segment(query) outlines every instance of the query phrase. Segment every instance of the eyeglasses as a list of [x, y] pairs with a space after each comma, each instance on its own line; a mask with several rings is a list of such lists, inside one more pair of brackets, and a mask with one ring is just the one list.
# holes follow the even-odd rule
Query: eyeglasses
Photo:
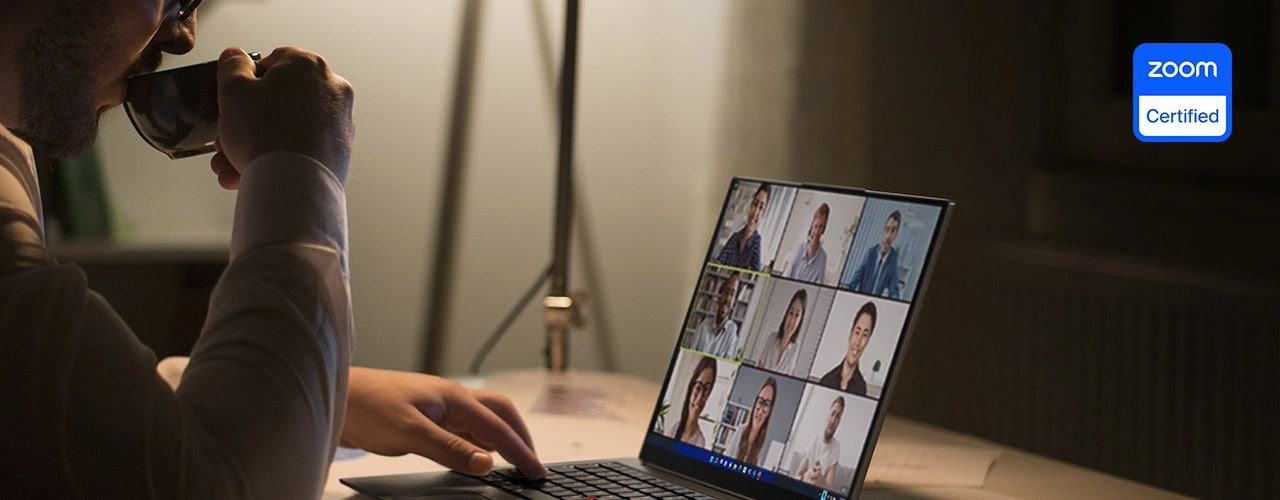
[[177, 6], [177, 13], [176, 20], [180, 22], [188, 19], [200, 4], [202, 0], [170, 0], [170, 4]]
[[698, 393], [702, 394], [706, 394], [710, 392], [713, 388], [714, 382], [695, 382], [693, 385], [693, 390]]
[[756, 404], [757, 408], [765, 410], [771, 409], [773, 403], [773, 399], [766, 398], [758, 396], [756, 399]]

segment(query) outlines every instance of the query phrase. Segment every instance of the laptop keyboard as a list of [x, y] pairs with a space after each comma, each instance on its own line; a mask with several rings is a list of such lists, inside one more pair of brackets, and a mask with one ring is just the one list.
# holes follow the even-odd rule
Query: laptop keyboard
[[497, 470], [482, 478], [486, 482], [518, 496], [534, 500], [557, 499], [582, 499], [613, 500], [643, 498], [712, 500], [709, 496], [694, 491], [617, 462], [556, 466], [551, 466], [545, 479], [535, 481], [526, 479], [515, 469]]

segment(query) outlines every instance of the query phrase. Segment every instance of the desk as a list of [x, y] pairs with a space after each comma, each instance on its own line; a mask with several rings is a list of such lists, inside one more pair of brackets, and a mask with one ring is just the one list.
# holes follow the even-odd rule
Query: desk
[[[659, 390], [657, 385], [621, 375], [595, 372], [574, 372], [564, 375], [551, 375], [541, 370], [498, 374], [475, 382], [511, 398], [524, 415], [533, 435], [540, 458], [548, 462], [616, 458], [637, 455]], [[883, 427], [881, 438], [942, 445], [998, 447], [1002, 452], [992, 466], [982, 489], [934, 487], [864, 489], [862, 498], [911, 500], [934, 499], [1003, 500], [1014, 498], [1057, 499], [1102, 498], [1147, 499], [1176, 499], [1184, 497], [1134, 482], [891, 415]], [[341, 484], [338, 478], [441, 470], [440, 466], [418, 456], [386, 457], [360, 453], [360, 457], [337, 460], [331, 467], [323, 499], [333, 500], [365, 498]], [[540, 397], [549, 386], [582, 399], [587, 404], [547, 408]], [[572, 413], [577, 415], [551, 414], [550, 410]]]

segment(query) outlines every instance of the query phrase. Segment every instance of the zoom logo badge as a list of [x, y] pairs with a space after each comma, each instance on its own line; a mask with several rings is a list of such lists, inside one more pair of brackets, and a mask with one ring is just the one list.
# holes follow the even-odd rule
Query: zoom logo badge
[[1223, 142], [1232, 134], [1232, 61], [1230, 49], [1226, 45], [1218, 43], [1144, 43], [1135, 49], [1133, 55], [1133, 134], [1143, 142]]

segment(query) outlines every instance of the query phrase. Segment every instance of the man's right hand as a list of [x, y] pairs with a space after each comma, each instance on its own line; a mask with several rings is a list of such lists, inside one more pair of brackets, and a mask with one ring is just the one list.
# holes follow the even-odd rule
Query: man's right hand
[[821, 469], [821, 465], [820, 461], [815, 460], [812, 466], [808, 472], [805, 478], [806, 481], [812, 484], [817, 484], [822, 478]]
[[241, 173], [252, 160], [266, 153], [284, 151], [306, 155], [322, 163], [340, 180], [345, 182], [354, 134], [352, 111], [354, 96], [353, 88], [345, 79], [331, 71], [323, 58], [315, 53], [292, 47], [279, 48], [258, 62], [261, 71], [256, 73], [255, 62], [242, 50], [232, 46], [221, 53], [218, 68], [219, 133], [216, 152], [210, 166], [218, 176], [220, 185], [227, 189], [237, 189]]
[[420, 373], [352, 367], [349, 373], [349, 397], [341, 441], [347, 446], [357, 446], [374, 453], [393, 456], [414, 453], [465, 474], [484, 475], [493, 469], [493, 459], [489, 451], [496, 451], [518, 468], [525, 477], [536, 479], [546, 476], [546, 467], [540, 463], [524, 420], [509, 398], [488, 391], [466, 388], [452, 381]]

